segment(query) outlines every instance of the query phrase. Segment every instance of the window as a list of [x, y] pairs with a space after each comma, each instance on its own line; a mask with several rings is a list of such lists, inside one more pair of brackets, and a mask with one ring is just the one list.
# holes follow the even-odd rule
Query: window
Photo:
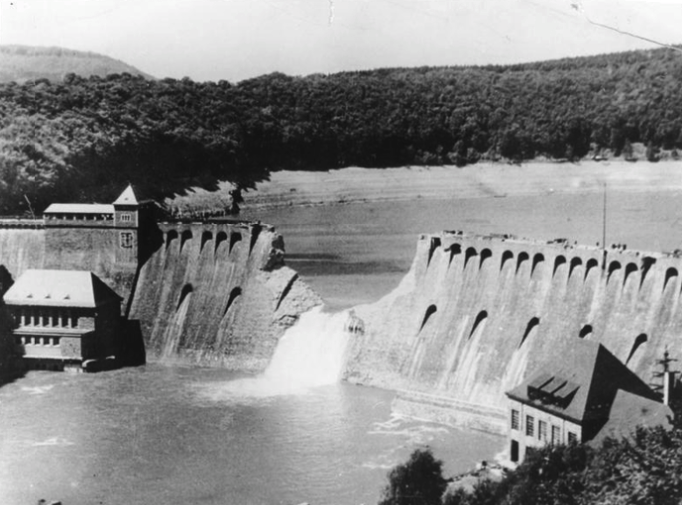
[[553, 445], [557, 445], [561, 443], [561, 432], [560, 427], [552, 425], [551, 438], [551, 442]]
[[568, 435], [568, 440], [569, 444], [577, 443], [577, 437], [576, 433], [570, 432], [569, 430]]
[[121, 232], [120, 237], [120, 246], [123, 248], [132, 248], [133, 246], [133, 233], [129, 232]]
[[531, 437], [534, 436], [534, 418], [531, 416], [526, 416], [526, 435]]
[[131, 214], [127, 213], [122, 213], [120, 216], [121, 221], [124, 222], [128, 222], [132, 221], [132, 217]]
[[546, 441], [547, 439], [547, 423], [544, 421], [540, 420], [538, 423], [538, 439], [542, 441]]
[[511, 414], [511, 429], [516, 430], [518, 430], [520, 426], [519, 414], [519, 410], [512, 409]]

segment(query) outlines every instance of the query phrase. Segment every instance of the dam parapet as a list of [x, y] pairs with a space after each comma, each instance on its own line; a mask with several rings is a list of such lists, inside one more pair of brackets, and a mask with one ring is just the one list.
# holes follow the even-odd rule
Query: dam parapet
[[[682, 315], [679, 310], [681, 259], [678, 254], [636, 251], [620, 246], [605, 248], [575, 244], [563, 239], [547, 241], [528, 240], [507, 235], [478, 235], [459, 232], [446, 232], [420, 236], [413, 265], [400, 287], [375, 304], [354, 308], [364, 323], [364, 333], [353, 335], [344, 377], [353, 382], [401, 390], [397, 403], [413, 415], [421, 403], [424, 411], [441, 410], [466, 425], [481, 426], [495, 418], [484, 411], [505, 405], [504, 392], [518, 384], [541, 364], [582, 338], [600, 342], [647, 383], [652, 381], [656, 360], [668, 348], [673, 355], [682, 351]], [[453, 409], [462, 411], [461, 417], [451, 415]], [[482, 412], [475, 422], [476, 411]]]

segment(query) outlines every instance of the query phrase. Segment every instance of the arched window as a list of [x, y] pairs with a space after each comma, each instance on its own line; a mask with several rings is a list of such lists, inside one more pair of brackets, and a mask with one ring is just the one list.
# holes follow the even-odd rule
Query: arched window
[[553, 277], [556, 273], [558, 269], [561, 265], [565, 264], [567, 260], [564, 256], [560, 255], [555, 258], [553, 273]]

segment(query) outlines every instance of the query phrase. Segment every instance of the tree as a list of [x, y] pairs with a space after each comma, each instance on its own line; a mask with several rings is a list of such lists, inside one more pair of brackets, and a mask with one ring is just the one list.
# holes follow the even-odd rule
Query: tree
[[407, 462], [396, 467], [389, 473], [389, 482], [384, 491], [379, 505], [440, 505], [442, 496], [447, 486], [447, 481], [442, 475], [442, 461], [435, 459], [430, 450], [431, 449], [418, 449], [413, 452]]

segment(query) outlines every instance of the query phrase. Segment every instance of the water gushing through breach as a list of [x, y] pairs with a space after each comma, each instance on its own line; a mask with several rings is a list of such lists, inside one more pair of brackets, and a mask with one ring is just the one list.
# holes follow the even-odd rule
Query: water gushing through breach
[[317, 307], [301, 316], [299, 322], [287, 331], [280, 340], [271, 361], [264, 375], [264, 380], [287, 385], [294, 389], [330, 384], [338, 382], [344, 364], [345, 352], [348, 341], [347, 323], [349, 316], [347, 311], [331, 314], [322, 312], [321, 307]]
[[345, 362], [346, 350], [350, 333], [358, 331], [359, 320], [349, 311], [334, 313], [325, 313], [319, 305], [301, 316], [298, 322], [281, 337], [270, 364], [262, 376], [257, 378], [232, 381], [222, 393], [232, 396], [249, 397], [263, 397], [302, 393], [312, 387], [333, 384], [340, 380]]

